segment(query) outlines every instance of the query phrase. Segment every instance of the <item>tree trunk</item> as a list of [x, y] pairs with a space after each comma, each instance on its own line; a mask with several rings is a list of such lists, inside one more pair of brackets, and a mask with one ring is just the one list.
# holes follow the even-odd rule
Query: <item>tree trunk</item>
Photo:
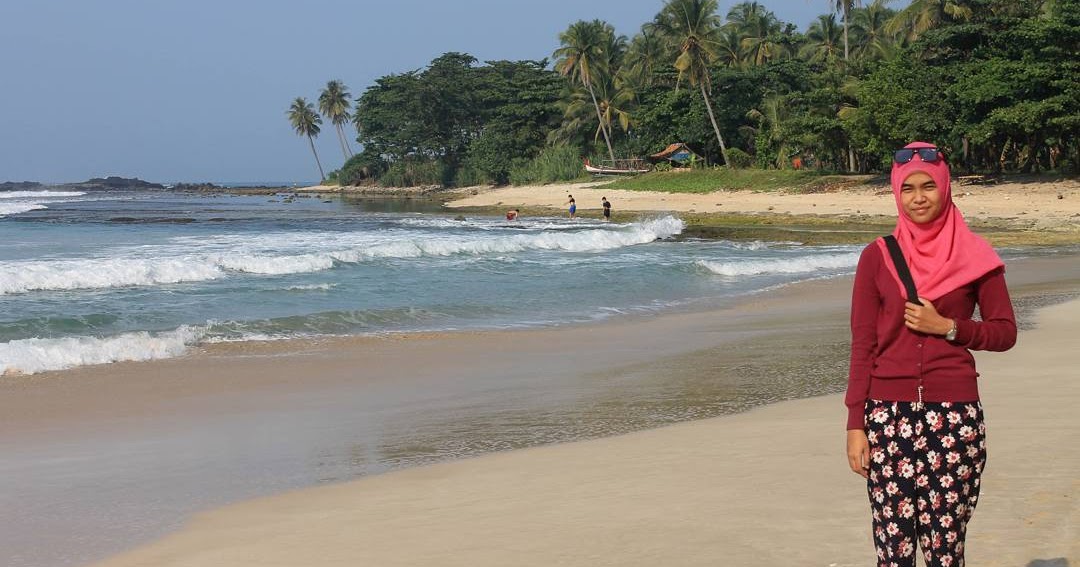
[[727, 150], [721, 135], [717, 124], [714, 115], [709, 98], [706, 91], [704, 81], [700, 81], [699, 84], [702, 96], [707, 108], [708, 114], [715, 133], [716, 134], [723, 158], [726, 166], [734, 168], [729, 159], [727, 154]]
[[970, 157], [970, 144], [968, 136], [962, 136], [962, 155], [963, 163], [965, 170], [969, 173], [971, 173], [972, 169]]
[[314, 156], [316, 160], [320, 176], [319, 182], [321, 183], [325, 179], [325, 175], [316, 151], [314, 146], [312, 137], [308, 134], [309, 143]]
[[855, 158], [855, 154], [852, 147], [849, 142], [847, 150], [848, 160], [848, 172], [854, 173], [856, 169]]
[[615, 157], [608, 132], [604, 126], [603, 118], [590, 81], [587, 80], [586, 83], [594, 105], [602, 133], [604, 136], [607, 147], [609, 151], [609, 155], [612, 163], [612, 167], [615, 167]]
[[337, 128], [345, 150], [347, 160], [353, 156], [353, 153], [350, 146], [349, 147], [347, 136], [344, 131], [344, 124], [336, 124]]
[[345, 138], [340, 124], [335, 124], [335, 128], [343, 154], [345, 160], [348, 161], [349, 155], [345, 143]]
[[843, 11], [844, 42], [844, 59], [846, 63], [849, 58], [849, 45], [848, 28], [849, 0], [844, 0]]

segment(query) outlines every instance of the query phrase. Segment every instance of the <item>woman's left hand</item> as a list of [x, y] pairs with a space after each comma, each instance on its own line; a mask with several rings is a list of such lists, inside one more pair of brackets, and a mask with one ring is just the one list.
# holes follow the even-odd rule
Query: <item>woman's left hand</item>
[[920, 297], [919, 301], [923, 302], [922, 306], [906, 301], [905, 308], [905, 325], [910, 329], [927, 334], [944, 335], [950, 331], [953, 324], [952, 320], [941, 316], [931, 302], [927, 299]]

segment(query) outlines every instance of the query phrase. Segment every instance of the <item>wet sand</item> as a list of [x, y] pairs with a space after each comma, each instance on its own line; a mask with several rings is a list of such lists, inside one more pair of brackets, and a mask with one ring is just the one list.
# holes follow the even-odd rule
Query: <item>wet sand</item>
[[[720, 565], [867, 565], [873, 559], [864, 481], [847, 470], [842, 455], [842, 406], [839, 394], [780, 403], [740, 414], [605, 439], [537, 448], [407, 470], [341, 485], [312, 489], [241, 504], [199, 516], [185, 530], [143, 549], [104, 562], [103, 567], [165, 566], [346, 565], [591, 566]], [[1080, 300], [1040, 311], [1037, 329], [1024, 331], [1014, 353], [979, 356], [990, 439], [990, 460], [978, 509], [969, 527], [967, 560], [974, 566], [1072, 565], [1080, 559], [1080, 497], [1078, 427], [1074, 406], [1080, 387], [1071, 377], [1080, 361], [1074, 335]]]
[[[6, 513], [0, 519], [0, 558], [8, 566], [80, 565], [154, 539], [181, 527], [193, 514], [234, 501], [485, 453], [613, 435], [734, 412], [767, 403], [842, 390], [849, 279], [810, 282], [757, 296], [707, 312], [624, 319], [608, 324], [526, 331], [442, 334], [215, 346], [181, 359], [88, 368], [0, 380], [0, 500]], [[420, 564], [442, 552], [414, 545], [408, 533], [378, 531], [395, 526], [411, 533], [437, 532], [431, 541], [488, 551], [503, 559], [534, 548], [544, 564], [626, 564], [603, 548], [562, 558], [540, 552], [550, 543], [534, 531], [547, 526], [567, 537], [599, 528], [595, 540], [614, 542], [631, 551], [643, 545], [641, 558], [670, 556], [674, 547], [709, 543], [716, 532], [667, 525], [669, 516], [691, 518], [703, 512], [686, 503], [664, 508], [675, 486], [660, 480], [669, 465], [677, 473], [684, 457], [757, 464], [750, 468], [707, 467], [699, 472], [718, 488], [701, 496], [702, 509], [749, 527], [766, 521], [776, 510], [750, 502], [720, 505], [747, 487], [736, 480], [759, 477], [764, 487], [784, 487], [792, 473], [771, 461], [774, 451], [726, 445], [762, 422], [753, 411], [730, 419], [735, 432], [703, 433], [712, 445], [651, 432], [612, 439], [609, 448], [565, 445], [384, 474], [355, 485], [377, 487], [335, 496], [344, 506], [325, 508], [320, 491], [288, 495], [283, 508], [267, 499], [256, 516], [203, 515], [177, 537], [188, 545], [118, 565], [143, 564], [260, 564], [283, 551], [250, 545], [241, 527], [253, 522], [251, 535], [292, 519], [293, 506], [312, 505], [299, 517], [375, 526], [345, 530], [315, 522], [312, 528], [329, 537], [353, 532], [356, 542], [389, 542], [377, 564]], [[1076, 257], [1018, 260], [1009, 274], [1018, 297], [1049, 298], [1080, 291], [1080, 263]], [[836, 398], [804, 401], [822, 412], [797, 421], [800, 430], [828, 436], [830, 447], [811, 450], [824, 466], [838, 466], [843, 407]], [[636, 518], [664, 534], [651, 537], [591, 519], [598, 515], [624, 517], [613, 500], [640, 492], [634, 486], [603, 488], [603, 478], [632, 476], [638, 466], [664, 470], [641, 469], [646, 509], [628, 510], [624, 519]], [[557, 503], [559, 494], [577, 509], [554, 506], [533, 524], [520, 507], [499, 508], [528, 496]], [[488, 530], [484, 518], [503, 524], [497, 544], [467, 538], [449, 528]], [[323, 550], [296, 548], [304, 557], [284, 564], [333, 564]], [[592, 479], [558, 476], [581, 463], [595, 463]], [[484, 564], [456, 546], [453, 563], [426, 561], [431, 564]], [[482, 495], [461, 482], [491, 478], [493, 493]], [[437, 493], [413, 493], [415, 478], [430, 478]], [[255, 553], [246, 560], [226, 561], [225, 549]], [[638, 435], [661, 435], [660, 446], [640, 442]], [[341, 542], [328, 544], [343, 554], [355, 546]], [[865, 532], [858, 522], [844, 538]], [[611, 459], [634, 454], [636, 464]], [[817, 512], [826, 523], [843, 519]], [[488, 504], [470, 513], [469, 502]], [[372, 512], [363, 521], [356, 507]]]

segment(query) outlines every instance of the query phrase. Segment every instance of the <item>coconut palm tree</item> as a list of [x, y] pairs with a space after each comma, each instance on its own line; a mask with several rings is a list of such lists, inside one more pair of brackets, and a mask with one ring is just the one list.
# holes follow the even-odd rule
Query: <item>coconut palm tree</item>
[[577, 21], [559, 36], [561, 47], [554, 51], [553, 56], [556, 60], [555, 70], [562, 75], [578, 81], [586, 87], [592, 99], [597, 118], [613, 164], [615, 159], [609, 133], [605, 127], [600, 107], [595, 94], [594, 84], [598, 81], [596, 75], [611, 72], [606, 67], [609, 60], [604, 51], [611, 43], [607, 36], [615, 37], [614, 29], [608, 24], [600, 20], [587, 21]]
[[849, 19], [850, 13], [859, 2], [858, 0], [830, 0], [835, 12], [842, 14], [843, 32], [844, 58], [845, 62], [849, 60]]
[[966, 21], [971, 19], [973, 12], [970, 0], [912, 0], [909, 6], [897, 13], [889, 22], [886, 29], [890, 33], [904, 32], [909, 40], [914, 40], [924, 32], [937, 26], [946, 21]]
[[806, 35], [806, 43], [800, 51], [800, 55], [811, 62], [826, 62], [838, 60], [842, 52], [842, 29], [838, 25], [834, 14], [824, 14], [811, 24]]
[[684, 76], [692, 86], [698, 86], [706, 106], [710, 120], [717, 138], [725, 164], [731, 165], [724, 142], [718, 127], [709, 97], [711, 89], [710, 66], [716, 59], [721, 22], [719, 17], [716, 13], [718, 8], [717, 0], [669, 0], [654, 20], [654, 27], [677, 47], [677, 57], [673, 63], [679, 74], [676, 90]]
[[649, 25], [643, 25], [640, 33], [634, 36], [630, 42], [624, 58], [621, 70], [626, 76], [633, 76], [635, 82], [646, 86], [652, 84], [654, 80], [654, 72], [665, 56], [664, 44]]
[[[613, 132], [616, 124], [620, 127], [623, 132], [628, 132], [634, 123], [632, 111], [637, 99], [633, 81], [637, 79], [637, 75], [625, 78], [619, 76], [607, 78], [594, 87], [595, 96], [601, 112], [601, 123], [594, 128], [593, 141], [600, 140], [603, 131]], [[594, 113], [590, 95], [583, 89], [574, 89], [560, 104], [563, 111], [563, 119], [561, 125], [549, 135], [549, 143], [566, 143], [577, 138], [586, 127], [590, 127], [591, 121], [589, 115]]]
[[320, 176], [320, 181], [326, 178], [322, 167], [313, 143], [313, 138], [318, 136], [320, 132], [321, 117], [316, 113], [312, 104], [308, 102], [302, 97], [297, 97], [292, 104], [287, 112], [287, 115], [291, 125], [298, 135], [307, 137], [318, 167]]
[[755, 138], [761, 142], [768, 143], [768, 148], [758, 147], [759, 152], [771, 150], [776, 152], [776, 159], [773, 165], [779, 169], [786, 169], [789, 164], [788, 160], [795, 148], [790, 135], [785, 129], [785, 123], [789, 117], [789, 109], [781, 95], [771, 95], [763, 99], [757, 108], [751, 109], [747, 114], [747, 118], [757, 123], [757, 128], [752, 128]]
[[340, 80], [330, 80], [321, 92], [318, 99], [319, 111], [334, 124], [346, 161], [353, 155], [345, 136], [344, 125], [350, 120], [350, 94], [347, 88]]
[[729, 23], [721, 29], [718, 39], [716, 63], [724, 67], [733, 68], [741, 67], [743, 63], [743, 49], [742, 45], [743, 37], [739, 29]]
[[890, 0], [875, 0], [863, 8], [854, 10], [852, 14], [852, 28], [858, 40], [854, 52], [858, 58], [872, 60], [887, 59], [893, 55], [900, 42], [897, 34], [886, 31], [886, 26], [896, 12], [885, 5]]
[[756, 65], [761, 65], [773, 59], [778, 58], [783, 50], [782, 46], [776, 41], [781, 31], [781, 25], [776, 15], [757, 2], [744, 2], [733, 7], [727, 14], [728, 25], [735, 27], [739, 32], [741, 37], [740, 48], [749, 64]]

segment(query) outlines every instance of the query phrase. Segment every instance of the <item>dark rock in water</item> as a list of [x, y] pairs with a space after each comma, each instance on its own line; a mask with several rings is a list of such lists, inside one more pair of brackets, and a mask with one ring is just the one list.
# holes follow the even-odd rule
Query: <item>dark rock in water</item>
[[35, 191], [44, 189], [46, 186], [38, 182], [27, 181], [19, 182], [9, 182], [0, 183], [0, 192], [7, 191]]
[[459, 215], [455, 217], [454, 220], [459, 221], [465, 221], [467, 220], [465, 216], [461, 215]]
[[178, 183], [172, 187], [172, 191], [189, 192], [221, 192], [226, 190], [226, 188], [210, 183]]
[[110, 176], [105, 178], [92, 178], [84, 182], [66, 184], [59, 186], [66, 189], [70, 189], [90, 191], [111, 191], [154, 190], [164, 190], [165, 186], [160, 184], [148, 182], [135, 178], [124, 178], [116, 176]]

